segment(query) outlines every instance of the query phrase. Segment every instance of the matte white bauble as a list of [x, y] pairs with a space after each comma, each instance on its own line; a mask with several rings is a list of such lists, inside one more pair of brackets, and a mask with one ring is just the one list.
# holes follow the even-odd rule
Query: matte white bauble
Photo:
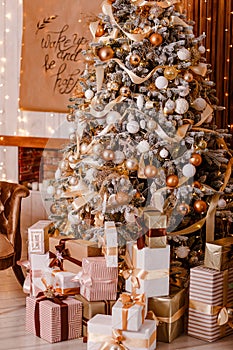
[[206, 48], [202, 45], [198, 47], [198, 51], [202, 54], [204, 54], [206, 50]]
[[80, 151], [82, 154], [86, 153], [88, 146], [88, 144], [84, 142], [80, 145]]
[[128, 122], [126, 126], [127, 131], [132, 134], [136, 134], [139, 131], [140, 127], [138, 122], [134, 120], [132, 120]]
[[178, 98], [176, 101], [176, 103], [175, 112], [179, 114], [183, 114], [187, 112], [189, 108], [189, 104], [187, 100], [183, 98]]
[[160, 150], [159, 155], [160, 157], [164, 159], [168, 157], [169, 153], [167, 149], [164, 148]]
[[94, 92], [90, 89], [89, 89], [85, 91], [85, 95], [84, 93], [86, 99], [91, 100], [93, 98], [94, 94]]
[[143, 118], [141, 121], [140, 119], [140, 127], [143, 129], [147, 128], [146, 127], [146, 122]]
[[107, 114], [106, 119], [107, 124], [115, 124], [119, 122], [121, 118], [121, 114], [119, 112], [115, 111], [111, 111]]
[[207, 104], [206, 100], [200, 97], [196, 99], [195, 99], [192, 104], [192, 107], [198, 111], [202, 111], [206, 108]]
[[144, 140], [140, 142], [139, 143], [136, 147], [139, 153], [143, 153], [141, 154], [148, 152], [150, 150], [150, 146], [148, 142]]
[[156, 121], [155, 121], [152, 119], [151, 119], [147, 122], [147, 126], [148, 130], [152, 131], [156, 129], [157, 125]]
[[188, 60], [190, 60], [191, 56], [191, 55], [190, 51], [185, 48], [181, 48], [183, 49], [180, 49], [177, 53], [178, 58], [183, 61]]
[[224, 208], [227, 206], [226, 200], [222, 198], [219, 199], [217, 205], [218, 203], [218, 207], [223, 209]]
[[189, 86], [180, 86], [178, 87], [180, 90], [179, 95], [182, 97], [184, 97], [188, 95], [190, 91], [190, 90]]
[[116, 152], [115, 150], [115, 157], [113, 162], [116, 164], [121, 164], [125, 159], [125, 154], [121, 151], [117, 150]]
[[96, 155], [100, 155], [102, 153], [103, 149], [103, 145], [99, 143], [95, 144], [94, 144], [92, 148], [92, 152]]
[[134, 171], [138, 169], [138, 161], [137, 159], [133, 157], [134, 158], [131, 158], [127, 159], [125, 164], [127, 169], [131, 171]]
[[156, 78], [155, 82], [155, 86], [159, 89], [166, 89], [168, 85], [169, 81], [168, 83], [168, 79], [163, 76], [160, 76]]
[[196, 172], [196, 167], [191, 164], [187, 164], [183, 167], [182, 172], [184, 176], [189, 178], [194, 176]]
[[143, 95], [139, 95], [137, 98], [137, 108], [138, 106], [139, 110], [143, 110], [142, 109], [144, 105], [144, 99]]
[[170, 99], [168, 100], [167, 100], [164, 107], [166, 112], [166, 113], [171, 114], [169, 113], [173, 113], [174, 109], [175, 111], [176, 103]]
[[54, 195], [55, 194], [55, 190], [54, 186], [50, 185], [47, 187], [47, 193], [50, 195]]

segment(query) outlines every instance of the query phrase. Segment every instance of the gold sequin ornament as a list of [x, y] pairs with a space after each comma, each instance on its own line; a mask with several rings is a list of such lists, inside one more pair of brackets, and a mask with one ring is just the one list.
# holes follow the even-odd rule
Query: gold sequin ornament
[[164, 71], [164, 77], [168, 79], [169, 80], [173, 80], [177, 77], [178, 73], [178, 70], [173, 66], [169, 66], [165, 68]]

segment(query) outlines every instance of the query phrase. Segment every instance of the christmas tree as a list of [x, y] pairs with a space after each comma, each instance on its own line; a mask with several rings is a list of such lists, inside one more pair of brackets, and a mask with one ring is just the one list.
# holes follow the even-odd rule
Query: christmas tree
[[[204, 242], [215, 239], [219, 226], [216, 220], [216, 215], [227, 222], [228, 228], [232, 220], [232, 186], [231, 177], [232, 157], [227, 145], [229, 135], [226, 130], [218, 130], [214, 122], [214, 112], [223, 108], [218, 104], [214, 82], [210, 78], [211, 68], [205, 59], [204, 34], [196, 38], [193, 32], [194, 22], [188, 21], [179, 1], [107, 0], [102, 3], [102, 12], [96, 21], [89, 25], [94, 39], [83, 53], [86, 66], [75, 93], [70, 99], [69, 112], [66, 120], [72, 125], [73, 131], [69, 136], [69, 144], [62, 150], [63, 158], [60, 162], [53, 181], [48, 188], [48, 193], [53, 199], [50, 216], [61, 234], [68, 235], [87, 240], [98, 241], [104, 235], [104, 221], [114, 221], [117, 227], [119, 247], [124, 247], [127, 241], [140, 240], [148, 229], [143, 221], [143, 213], [148, 210], [167, 218], [167, 232], [173, 251], [172, 260], [184, 260], [187, 268], [201, 262]], [[219, 230], [220, 236], [228, 232]]]

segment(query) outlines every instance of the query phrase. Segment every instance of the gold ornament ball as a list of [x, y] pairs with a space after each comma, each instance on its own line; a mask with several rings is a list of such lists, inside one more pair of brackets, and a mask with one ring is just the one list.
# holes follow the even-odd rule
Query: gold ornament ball
[[95, 36], [96, 37], [100, 37], [104, 35], [105, 33], [105, 31], [103, 25], [101, 25], [99, 24], [96, 31]]
[[147, 165], [146, 167], [145, 165], [144, 174], [147, 178], [154, 178], [157, 174], [158, 170], [157, 169], [154, 165]]
[[172, 188], [177, 186], [179, 183], [179, 179], [177, 175], [173, 174], [169, 175], [166, 179], [166, 184], [168, 187], [172, 187]]
[[178, 73], [177, 69], [173, 66], [168, 66], [170, 67], [166, 67], [164, 70], [164, 77], [168, 79], [169, 80], [173, 80], [177, 77]]
[[114, 160], [115, 156], [115, 155], [114, 151], [113, 151], [109, 149], [105, 149], [102, 154], [102, 158], [107, 161], [111, 161]]
[[125, 86], [122, 86], [120, 89], [120, 95], [125, 97], [129, 97], [131, 95], [131, 91], [129, 87]]
[[193, 183], [193, 187], [195, 187], [201, 189], [202, 187], [201, 183], [198, 181], [194, 181]]
[[186, 72], [183, 77], [186, 82], [191, 82], [193, 80], [193, 76], [192, 73], [188, 72]]
[[125, 165], [128, 170], [132, 171], [136, 171], [138, 168], [138, 160], [135, 158], [130, 158], [126, 160]]
[[116, 199], [117, 203], [122, 205], [127, 203], [129, 199], [129, 198], [128, 194], [122, 191], [120, 191], [116, 193]]
[[151, 44], [155, 46], [159, 46], [161, 43], [162, 45], [163, 39], [162, 35], [158, 34], [160, 33], [153, 33], [149, 38]]
[[207, 142], [204, 140], [200, 140], [202, 141], [199, 141], [198, 145], [197, 145], [199, 149], [206, 149], [207, 147]]
[[140, 64], [141, 60], [140, 56], [136, 54], [133, 54], [131, 55], [129, 61], [130, 59], [130, 64], [133, 66], [138, 66]]
[[206, 212], [207, 208], [207, 205], [205, 201], [201, 200], [196, 200], [193, 205], [194, 211], [201, 214]]
[[109, 46], [107, 46], [100, 48], [98, 51], [98, 57], [99, 57], [101, 61], [106, 61], [114, 57], [114, 53], [113, 49]]
[[187, 215], [189, 213], [190, 209], [189, 205], [185, 203], [181, 203], [178, 207], [177, 210], [180, 214], [185, 215]]
[[197, 167], [198, 166], [202, 163], [202, 159], [201, 155], [197, 153], [193, 153], [189, 161], [191, 164]]

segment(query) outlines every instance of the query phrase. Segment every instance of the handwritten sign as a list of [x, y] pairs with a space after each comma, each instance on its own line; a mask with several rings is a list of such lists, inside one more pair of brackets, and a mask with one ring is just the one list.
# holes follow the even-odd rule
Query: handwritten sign
[[92, 2], [85, 0], [24, 0], [23, 5], [23, 29], [21, 70], [20, 79], [20, 100], [19, 105], [22, 110], [54, 112], [58, 112], [65, 113], [68, 109], [69, 99], [75, 91], [79, 79], [85, 66], [84, 57], [82, 52], [87, 46], [91, 39], [91, 34], [89, 28], [90, 22], [95, 21], [98, 15], [101, 11], [101, 6], [102, 0], [96, 0]]

